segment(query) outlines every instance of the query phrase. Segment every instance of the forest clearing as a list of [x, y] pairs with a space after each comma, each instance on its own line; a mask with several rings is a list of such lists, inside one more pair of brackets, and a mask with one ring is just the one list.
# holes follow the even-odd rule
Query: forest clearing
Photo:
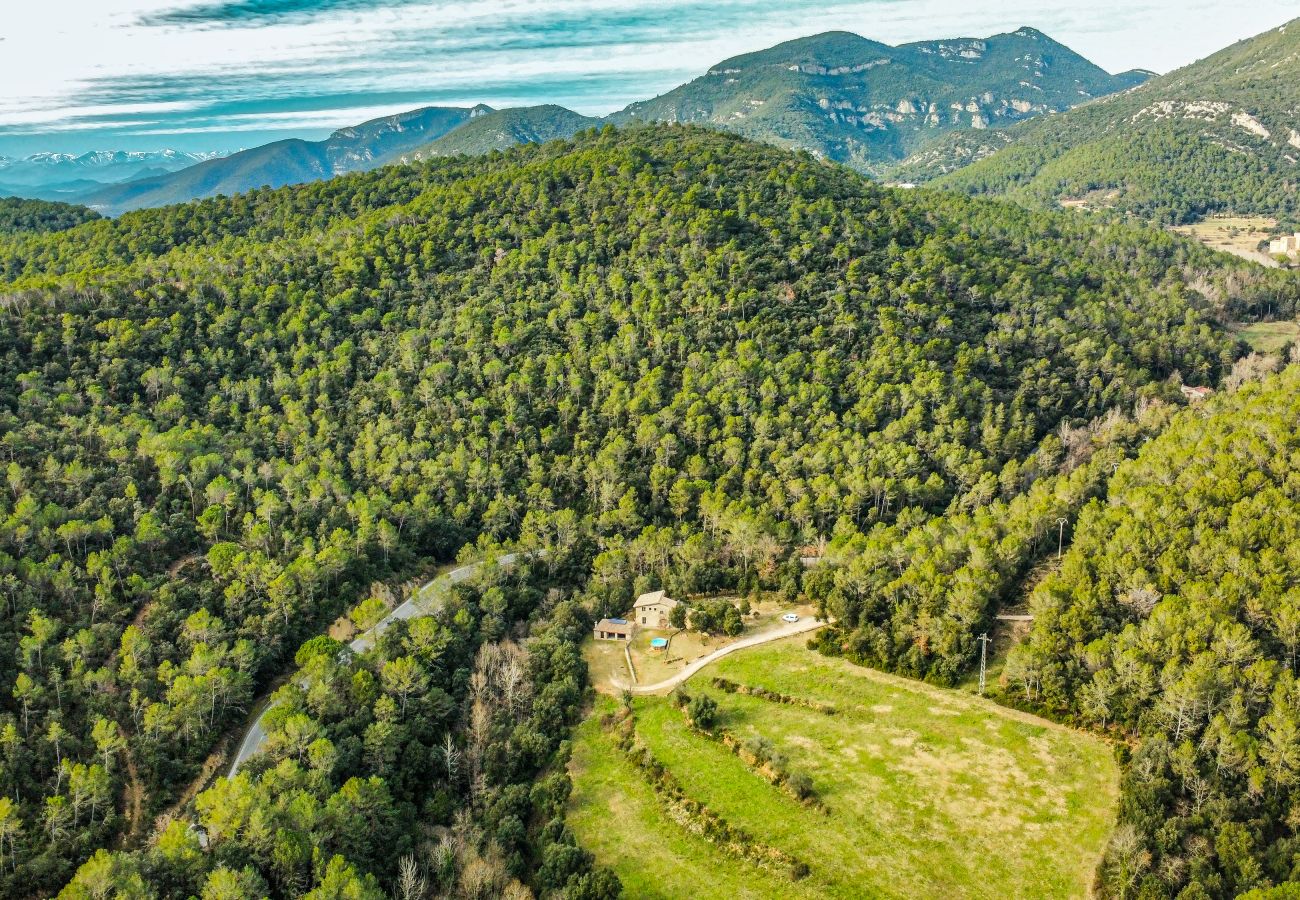
[[[808, 869], [801, 879], [708, 842], [678, 807], [667, 807], [648, 777], [618, 745], [609, 724], [620, 702], [604, 696], [578, 731], [571, 766], [575, 786], [568, 819], [580, 842], [619, 875], [630, 895], [641, 897], [1084, 896], [1114, 818], [1119, 776], [1111, 751], [1102, 741], [971, 696], [866, 669], [810, 651], [800, 637], [732, 653], [689, 680], [683, 688], [694, 698], [705, 694], [718, 704], [712, 737], [694, 728], [669, 698], [634, 699], [635, 738], [675, 780], [686, 798], [743, 833], [767, 854], [789, 854]], [[771, 767], [811, 779], [811, 800], [798, 800], [770, 780]], [[723, 734], [771, 759], [761, 771], [718, 739]]]

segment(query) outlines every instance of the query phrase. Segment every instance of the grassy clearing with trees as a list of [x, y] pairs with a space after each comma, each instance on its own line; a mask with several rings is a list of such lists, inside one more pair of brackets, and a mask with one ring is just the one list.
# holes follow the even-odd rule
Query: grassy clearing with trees
[[[809, 651], [801, 638], [734, 653], [686, 684], [692, 697], [708, 696], [718, 703], [715, 726], [743, 739], [765, 738], [793, 772], [806, 773], [825, 808], [800, 802], [764, 777], [720, 742], [691, 729], [683, 712], [665, 697], [635, 700], [636, 734], [690, 796], [758, 842], [797, 855], [812, 871], [798, 882], [748, 864], [685, 830], [667, 816], [639, 770], [626, 760], [601, 722], [619, 703], [604, 698], [576, 734], [572, 768], [575, 785], [567, 821], [581, 844], [617, 872], [630, 896], [766, 897], [1083, 896], [1114, 819], [1119, 774], [1110, 749], [1100, 741], [965, 695], [868, 670]], [[837, 713], [723, 690], [713, 685], [713, 677], [834, 706]]]

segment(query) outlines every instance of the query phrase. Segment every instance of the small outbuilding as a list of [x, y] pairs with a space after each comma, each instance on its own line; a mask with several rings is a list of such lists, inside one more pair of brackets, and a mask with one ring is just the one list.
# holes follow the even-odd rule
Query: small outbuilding
[[1199, 402], [1207, 399], [1214, 394], [1213, 388], [1205, 387], [1191, 387], [1184, 385], [1181, 388], [1181, 394], [1191, 402]]
[[669, 598], [663, 590], [643, 594], [637, 598], [634, 608], [634, 618], [640, 625], [652, 628], [669, 628], [669, 612], [678, 605], [678, 601]]
[[626, 641], [631, 640], [634, 625], [624, 619], [606, 618], [599, 621], [594, 628], [594, 635], [597, 640]]

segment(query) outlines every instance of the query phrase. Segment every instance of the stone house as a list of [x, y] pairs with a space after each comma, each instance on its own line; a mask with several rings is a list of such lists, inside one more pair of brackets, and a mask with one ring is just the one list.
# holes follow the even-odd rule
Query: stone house
[[606, 618], [599, 621], [594, 627], [594, 637], [598, 640], [627, 641], [631, 639], [634, 628], [633, 624], [624, 619]]
[[653, 628], [669, 628], [669, 612], [678, 605], [678, 601], [669, 598], [663, 590], [643, 594], [637, 598], [634, 607], [634, 621], [643, 626]]
[[1300, 233], [1290, 234], [1271, 241], [1269, 251], [1271, 255], [1284, 255], [1294, 257], [1300, 254]]

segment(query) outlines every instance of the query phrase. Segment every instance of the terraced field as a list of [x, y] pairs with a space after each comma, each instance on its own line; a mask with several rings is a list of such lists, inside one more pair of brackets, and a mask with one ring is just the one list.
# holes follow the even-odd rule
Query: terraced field
[[[742, 740], [765, 737], [793, 770], [809, 775], [825, 809], [796, 800], [719, 742], [690, 728], [683, 713], [664, 697], [634, 700], [635, 735], [691, 799], [762, 846], [785, 852], [808, 864], [808, 876], [794, 881], [786, 872], [762, 868], [694, 833], [654, 790], [645, 770], [632, 764], [607, 725], [620, 703], [604, 697], [577, 734], [572, 766], [575, 783], [569, 820], [581, 843], [618, 872], [630, 896], [643, 897], [1071, 897], [1084, 896], [1114, 817], [1118, 774], [1111, 750], [1102, 742], [973, 697], [868, 670], [810, 652], [800, 637], [736, 653], [694, 677], [686, 686], [691, 695], [710, 694], [719, 704], [719, 728]], [[725, 692], [712, 684], [714, 677], [816, 703], [808, 705]], [[816, 704], [834, 706], [834, 715], [815, 708]]]

